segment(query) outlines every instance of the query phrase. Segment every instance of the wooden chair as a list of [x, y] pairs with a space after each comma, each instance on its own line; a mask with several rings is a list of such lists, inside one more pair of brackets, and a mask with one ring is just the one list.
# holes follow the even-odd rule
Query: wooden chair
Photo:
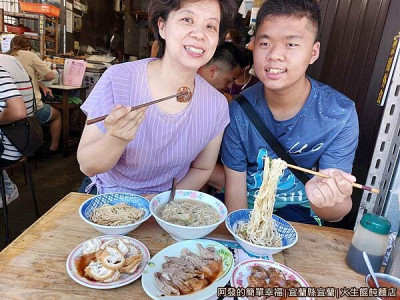
[[23, 167], [24, 171], [25, 178], [28, 178], [29, 184], [31, 189], [31, 193], [34, 204], [36, 217], [39, 218], [39, 213], [35, 190], [33, 181], [30, 167], [26, 157], [22, 156], [20, 159], [13, 164], [1, 169], [0, 170], [1, 192], [3, 207], [3, 214], [5, 226], [5, 238], [6, 246], [10, 241], [9, 233], [8, 216], [8, 211], [5, 190], [5, 185], [4, 181], [3, 170], [7, 171], [16, 167], [21, 166]]

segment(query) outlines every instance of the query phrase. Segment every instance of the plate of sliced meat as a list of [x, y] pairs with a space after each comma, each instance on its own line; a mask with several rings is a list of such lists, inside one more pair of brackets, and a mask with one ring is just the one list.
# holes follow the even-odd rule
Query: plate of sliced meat
[[147, 264], [142, 275], [142, 286], [145, 292], [153, 299], [183, 300], [188, 299], [206, 299], [217, 294], [217, 287], [224, 287], [230, 280], [234, 267], [234, 263], [233, 256], [229, 249], [217, 242], [205, 239], [198, 239], [196, 240], [188, 240], [176, 243], [164, 249], [155, 255]]
[[85, 241], [72, 250], [67, 259], [66, 266], [69, 276], [76, 282], [87, 287], [97, 289], [110, 289], [120, 287], [128, 284], [140, 277], [146, 265], [150, 258], [150, 253], [144, 244], [133, 238], [120, 235], [109, 235], [105, 236], [101, 236]]
[[307, 297], [307, 290], [306, 288], [310, 286], [304, 278], [296, 272], [284, 265], [274, 261], [259, 259], [251, 259], [237, 264], [233, 272], [231, 280], [231, 286], [235, 288], [241, 288], [242, 293], [238, 299], [261, 300], [295, 299], [310, 300], [315, 299], [311, 297]]

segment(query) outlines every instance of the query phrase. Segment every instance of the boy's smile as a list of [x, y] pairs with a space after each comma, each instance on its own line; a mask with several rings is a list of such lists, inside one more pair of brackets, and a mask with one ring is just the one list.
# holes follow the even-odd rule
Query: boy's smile
[[306, 79], [305, 75], [308, 65], [313, 63], [318, 58], [319, 52], [319, 42], [315, 42], [315, 33], [311, 22], [305, 17], [300, 18], [293, 16], [276, 16], [265, 19], [261, 24], [257, 30], [253, 49], [255, 70], [258, 77], [263, 83], [266, 91], [277, 92], [284, 92], [288, 90], [294, 91], [299, 88], [301, 89]]

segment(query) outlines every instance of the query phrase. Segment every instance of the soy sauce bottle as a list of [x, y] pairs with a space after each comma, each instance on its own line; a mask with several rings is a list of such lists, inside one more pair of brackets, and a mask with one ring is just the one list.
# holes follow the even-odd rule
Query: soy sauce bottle
[[346, 261], [349, 267], [358, 273], [365, 275], [369, 273], [368, 269], [363, 258], [363, 250], [367, 253], [371, 262], [374, 272], [380, 272], [380, 271], [387, 246], [391, 224], [387, 218], [373, 214], [367, 213], [362, 218], [358, 227], [357, 227], [347, 254]]

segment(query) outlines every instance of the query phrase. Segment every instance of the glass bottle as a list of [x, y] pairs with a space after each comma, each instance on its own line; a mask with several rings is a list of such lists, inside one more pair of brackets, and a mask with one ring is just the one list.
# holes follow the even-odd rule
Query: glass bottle
[[367, 213], [362, 218], [359, 225], [356, 229], [347, 254], [346, 261], [349, 267], [358, 273], [365, 275], [369, 273], [363, 257], [363, 250], [367, 253], [371, 262], [374, 272], [380, 272], [380, 271], [387, 246], [391, 224], [387, 218], [373, 214]]

